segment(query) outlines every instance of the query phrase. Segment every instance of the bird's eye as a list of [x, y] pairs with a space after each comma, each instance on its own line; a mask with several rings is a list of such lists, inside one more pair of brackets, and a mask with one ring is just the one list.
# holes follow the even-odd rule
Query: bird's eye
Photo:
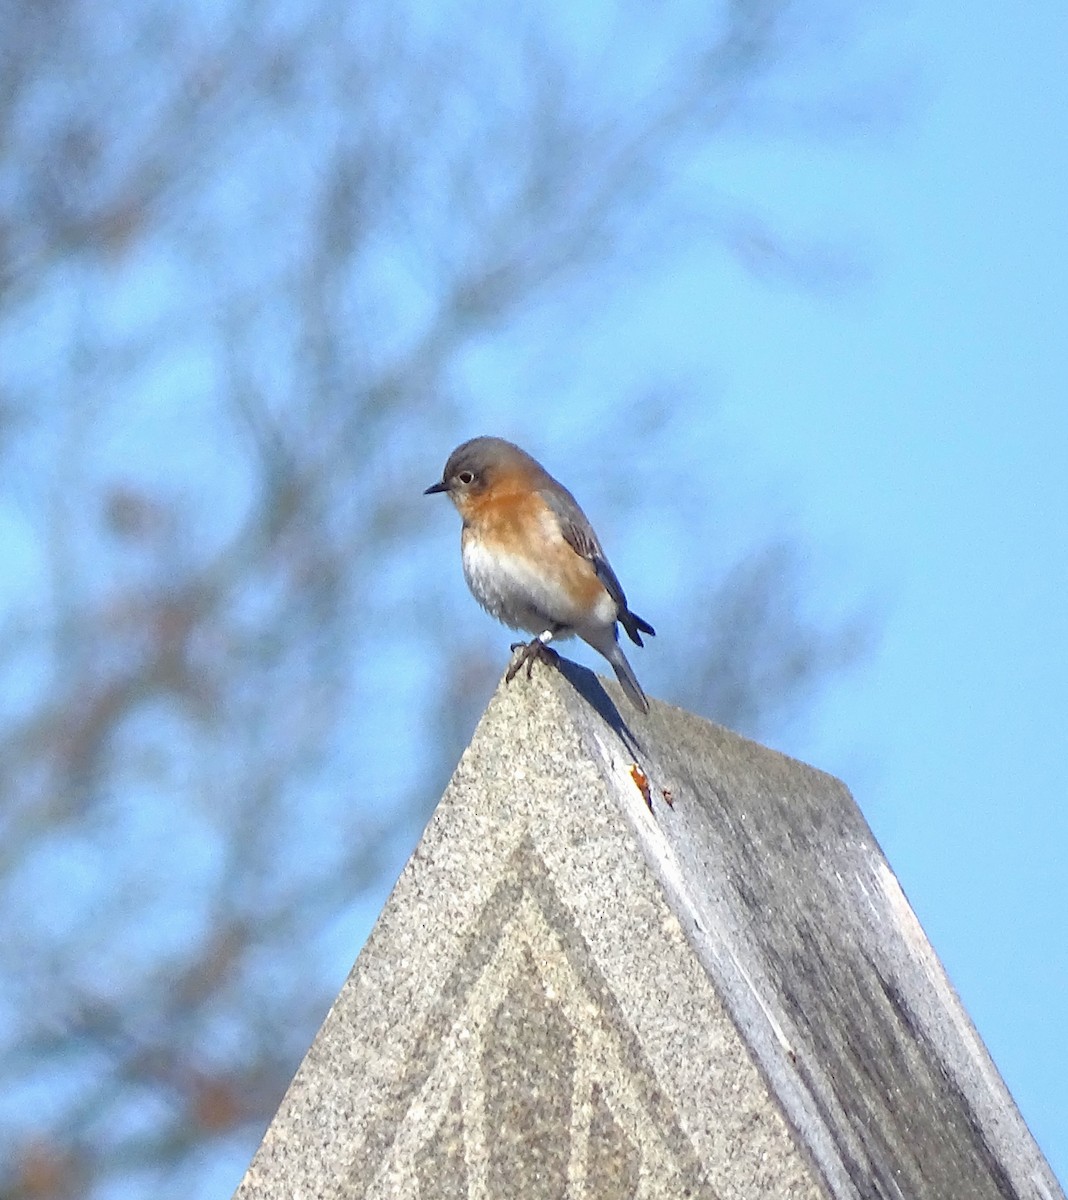
[[457, 477], [460, 483], [464, 485], [470, 485], [474, 480], [474, 474], [470, 470], [466, 470], [459, 473]]

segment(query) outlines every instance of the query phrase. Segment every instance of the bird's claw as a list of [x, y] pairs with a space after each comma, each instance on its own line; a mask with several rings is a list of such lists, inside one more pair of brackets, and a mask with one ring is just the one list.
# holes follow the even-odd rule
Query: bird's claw
[[528, 643], [520, 642], [511, 645], [512, 651], [521, 651], [509, 667], [505, 677], [506, 684], [510, 682], [525, 664], [527, 679], [531, 678], [534, 661], [540, 658], [549, 663], [555, 663], [558, 659], [558, 654], [537, 637]]

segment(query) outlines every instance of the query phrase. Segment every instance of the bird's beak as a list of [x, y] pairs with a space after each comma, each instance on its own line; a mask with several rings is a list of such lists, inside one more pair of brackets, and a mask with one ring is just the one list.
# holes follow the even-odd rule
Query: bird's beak
[[423, 494], [428, 495], [446, 492], [448, 489], [448, 484], [444, 481], [440, 481], [425, 489]]

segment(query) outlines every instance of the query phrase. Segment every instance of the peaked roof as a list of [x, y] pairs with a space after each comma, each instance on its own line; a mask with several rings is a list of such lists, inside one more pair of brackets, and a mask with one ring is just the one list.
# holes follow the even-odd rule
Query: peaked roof
[[677, 709], [656, 703], [647, 719], [611, 699], [594, 675], [565, 661], [498, 690], [363, 951], [291, 1086], [237, 1194], [240, 1200], [270, 1197], [636, 1197], [898, 1197], [909, 1200], [1064, 1199], [853, 800], [839, 781]]

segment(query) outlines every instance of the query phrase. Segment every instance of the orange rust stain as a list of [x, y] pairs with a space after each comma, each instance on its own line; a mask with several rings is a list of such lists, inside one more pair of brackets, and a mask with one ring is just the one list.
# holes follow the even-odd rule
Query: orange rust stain
[[652, 798], [648, 778], [637, 764], [632, 764], [630, 771], [631, 777], [641, 793], [647, 806], [652, 812]]

